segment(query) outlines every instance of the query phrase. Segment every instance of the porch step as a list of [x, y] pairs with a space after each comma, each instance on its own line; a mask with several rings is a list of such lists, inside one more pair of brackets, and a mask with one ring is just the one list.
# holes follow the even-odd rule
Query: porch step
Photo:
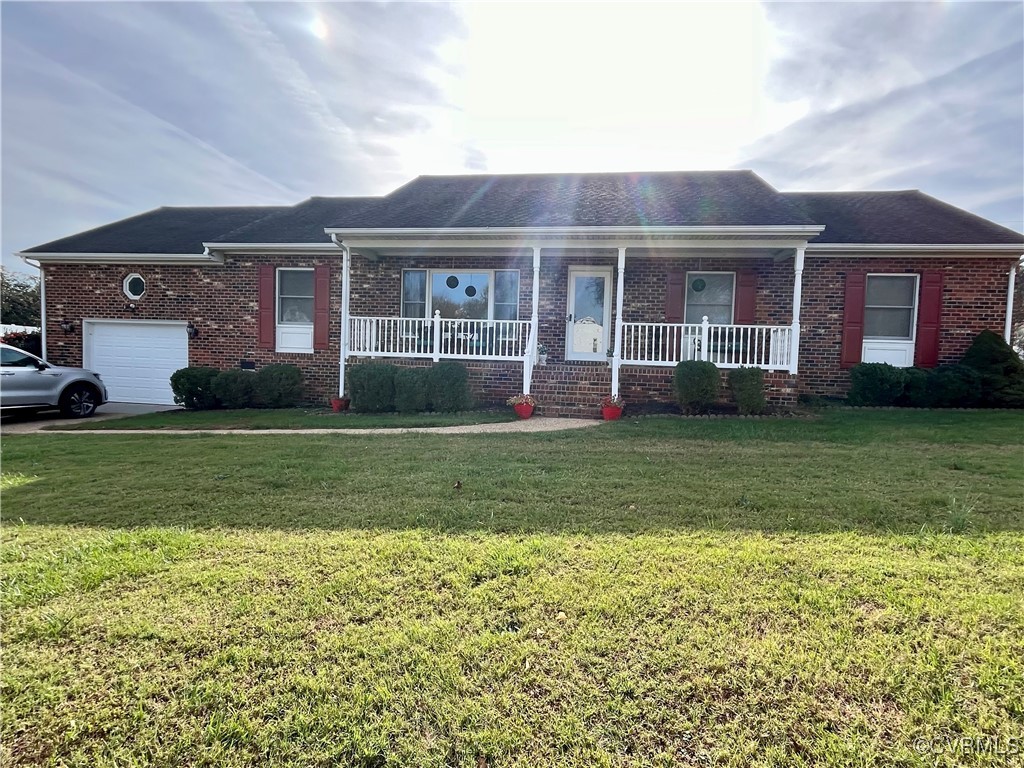
[[576, 363], [549, 363], [544, 366], [536, 366], [533, 371], [531, 392], [538, 401], [537, 411], [538, 415], [578, 418], [600, 418], [600, 400], [611, 392], [611, 368], [605, 363], [580, 364]]

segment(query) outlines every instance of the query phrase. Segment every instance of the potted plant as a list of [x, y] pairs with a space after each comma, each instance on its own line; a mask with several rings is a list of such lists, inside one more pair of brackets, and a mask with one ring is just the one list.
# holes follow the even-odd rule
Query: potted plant
[[331, 398], [330, 402], [333, 412], [337, 413], [343, 411], [347, 411], [350, 405], [350, 398], [344, 396], [338, 397]]
[[610, 395], [604, 397], [601, 402], [602, 414], [604, 420], [618, 420], [623, 412], [625, 401], [620, 395]]
[[519, 417], [523, 419], [527, 419], [531, 417], [537, 401], [530, 394], [519, 394], [508, 399], [507, 404], [512, 406]]
[[546, 365], [547, 361], [548, 350], [547, 346], [543, 344], [539, 344], [537, 348], [537, 352], [539, 365], [544, 366]]

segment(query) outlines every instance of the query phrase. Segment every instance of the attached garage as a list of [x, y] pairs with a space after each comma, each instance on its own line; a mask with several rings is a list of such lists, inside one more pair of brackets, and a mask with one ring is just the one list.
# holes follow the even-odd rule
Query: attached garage
[[188, 365], [188, 339], [185, 322], [88, 320], [83, 323], [83, 359], [85, 368], [98, 372], [107, 386], [110, 401], [174, 405], [169, 380], [173, 372]]

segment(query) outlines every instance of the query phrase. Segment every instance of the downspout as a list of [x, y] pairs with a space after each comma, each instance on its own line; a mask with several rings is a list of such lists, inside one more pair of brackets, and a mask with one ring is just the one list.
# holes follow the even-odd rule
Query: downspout
[[[1012, 332], [1013, 310], [1015, 288], [1016, 274], [1020, 265], [1020, 261], [1011, 268], [1009, 273], [1004, 331], [1004, 339], [1007, 343], [1012, 345]], [[1024, 260], [1023, 255], [1020, 260]]]
[[345, 365], [348, 351], [349, 319], [349, 296], [351, 251], [339, 238], [337, 234], [331, 233], [330, 237], [333, 243], [342, 250], [343, 259], [341, 317], [341, 335], [339, 347], [339, 382], [338, 397], [344, 397], [345, 389]]

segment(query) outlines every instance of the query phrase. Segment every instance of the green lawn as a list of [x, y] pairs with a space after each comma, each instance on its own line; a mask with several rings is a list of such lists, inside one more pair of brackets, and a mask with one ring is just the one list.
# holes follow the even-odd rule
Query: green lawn
[[134, 436], [37, 434], [5, 437], [3, 444], [3, 764], [119, 765], [482, 766], [1019, 765], [1024, 713], [1024, 414], [832, 411], [815, 420], [628, 420], [570, 432], [514, 435]]
[[43, 429], [58, 431], [68, 430], [147, 429], [333, 429], [415, 427], [432, 427], [504, 422], [513, 421], [517, 418], [511, 408], [457, 413], [376, 414], [347, 412], [335, 413], [328, 409], [260, 409], [193, 411], [176, 410], [132, 416], [102, 421], [88, 420], [72, 423], [63, 422]]

